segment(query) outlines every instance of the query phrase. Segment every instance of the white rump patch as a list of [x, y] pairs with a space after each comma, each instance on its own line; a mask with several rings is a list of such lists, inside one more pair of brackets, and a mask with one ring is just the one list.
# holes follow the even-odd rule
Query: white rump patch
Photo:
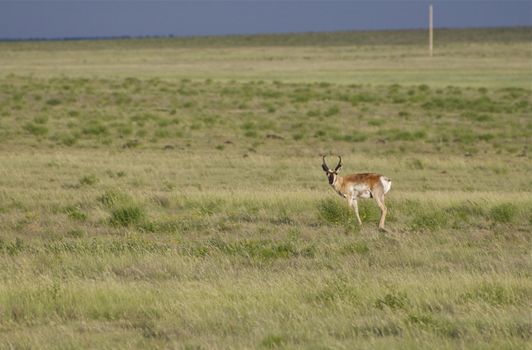
[[384, 176], [381, 176], [380, 179], [382, 186], [383, 184], [384, 194], [386, 194], [391, 188], [391, 183], [392, 185], [391, 179], [388, 178]]

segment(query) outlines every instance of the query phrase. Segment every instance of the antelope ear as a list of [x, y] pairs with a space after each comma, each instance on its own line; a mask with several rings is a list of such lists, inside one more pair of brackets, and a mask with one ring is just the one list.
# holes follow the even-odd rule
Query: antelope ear
[[335, 170], [336, 173], [339, 173], [342, 168], [342, 165], [339, 165]]

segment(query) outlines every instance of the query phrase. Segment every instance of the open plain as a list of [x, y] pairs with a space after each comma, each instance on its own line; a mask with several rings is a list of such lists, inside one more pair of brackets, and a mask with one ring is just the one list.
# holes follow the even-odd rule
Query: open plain
[[[120, 349], [153, 348], [200, 349], [288, 348], [321, 349], [516, 349], [529, 347], [532, 339], [532, 168], [530, 143], [532, 134], [532, 28], [437, 30], [435, 56], [429, 58], [424, 31], [395, 31], [258, 36], [0, 43], [0, 347], [11, 349]], [[389, 176], [394, 183], [387, 199], [389, 233], [376, 230], [380, 211], [371, 199], [361, 203], [361, 228], [346, 203], [332, 191], [321, 168], [321, 154], [343, 155], [343, 173], [373, 171]]]

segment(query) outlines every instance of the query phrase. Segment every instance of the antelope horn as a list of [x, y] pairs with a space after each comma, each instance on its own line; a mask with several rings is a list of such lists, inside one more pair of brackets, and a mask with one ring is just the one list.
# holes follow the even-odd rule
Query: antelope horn
[[327, 165], [325, 161], [325, 157], [327, 156], [323, 155], [322, 157], [323, 161], [322, 166], [323, 170], [327, 172], [328, 170], [329, 172], [329, 167]]
[[343, 165], [341, 164], [342, 162], [341, 156], [338, 156], [339, 160], [337, 167], [336, 165], [335, 171], [336, 171]]

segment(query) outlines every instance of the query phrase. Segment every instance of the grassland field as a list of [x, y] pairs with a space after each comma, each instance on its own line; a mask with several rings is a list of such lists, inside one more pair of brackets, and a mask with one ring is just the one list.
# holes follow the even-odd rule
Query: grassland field
[[[527, 349], [532, 341], [532, 166], [530, 150], [532, 131], [532, 28], [437, 30], [435, 56], [429, 58], [423, 31], [399, 31], [190, 38], [69, 41], [0, 42], [0, 348], [13, 349], [421, 349]], [[345, 202], [332, 191], [321, 169], [321, 154], [343, 155], [344, 173], [374, 171], [393, 178], [388, 199], [387, 233], [377, 231], [379, 212], [373, 201], [361, 202], [361, 227]]]

